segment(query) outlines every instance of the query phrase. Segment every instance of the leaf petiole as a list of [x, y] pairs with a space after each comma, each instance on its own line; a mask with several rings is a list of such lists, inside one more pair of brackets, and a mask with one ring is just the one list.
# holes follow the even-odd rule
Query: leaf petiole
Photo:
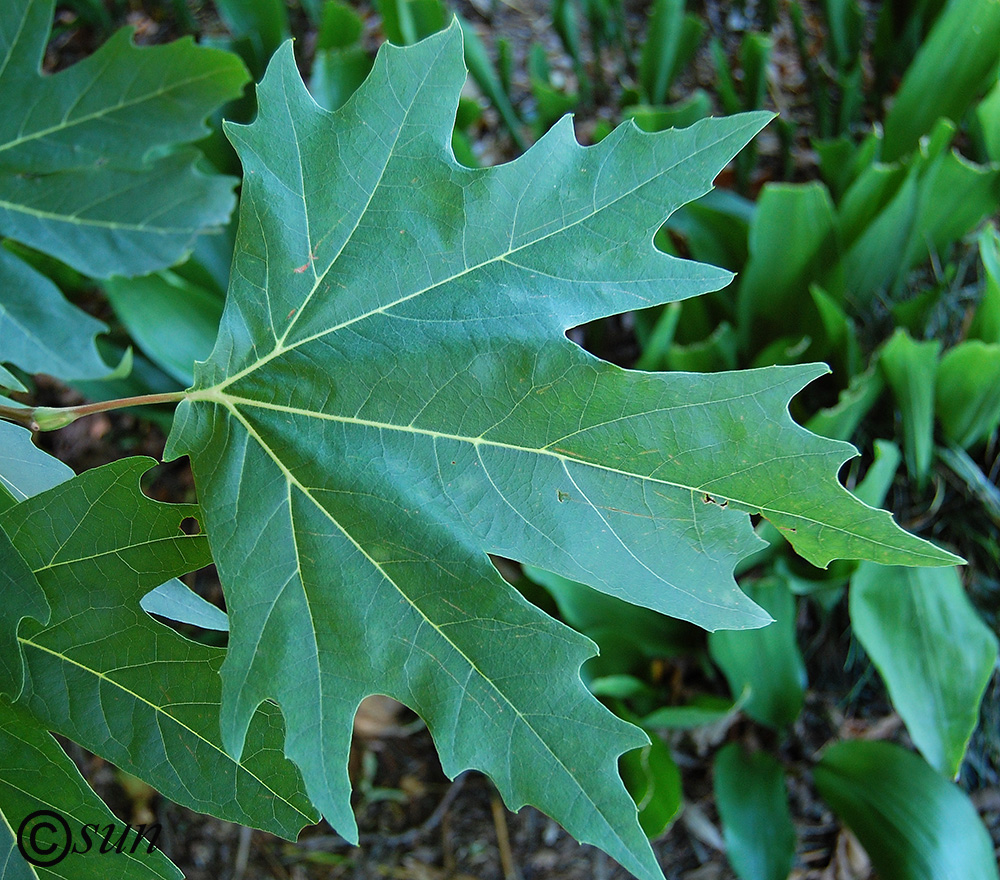
[[33, 431], [48, 431], [60, 429], [85, 416], [136, 406], [181, 402], [185, 398], [187, 391], [172, 392], [131, 397], [67, 407], [14, 407], [0, 405], [0, 418], [26, 427]]

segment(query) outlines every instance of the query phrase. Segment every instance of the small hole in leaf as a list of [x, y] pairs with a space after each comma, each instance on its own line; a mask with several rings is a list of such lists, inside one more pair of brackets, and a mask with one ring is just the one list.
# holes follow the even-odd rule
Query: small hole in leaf
[[180, 531], [185, 534], [190, 535], [197, 535], [201, 534], [201, 526], [199, 521], [194, 517], [185, 517], [180, 524]]

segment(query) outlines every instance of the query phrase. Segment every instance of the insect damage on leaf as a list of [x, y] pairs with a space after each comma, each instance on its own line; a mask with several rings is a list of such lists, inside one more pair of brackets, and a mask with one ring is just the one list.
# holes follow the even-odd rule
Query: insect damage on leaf
[[300, 765], [315, 804], [342, 834], [356, 835], [346, 767], [353, 715], [364, 696], [386, 693], [415, 709], [427, 723], [449, 776], [474, 767], [492, 776], [509, 808], [533, 803], [643, 879], [661, 876], [616, 769], [616, 756], [647, 741], [643, 733], [609, 714], [583, 687], [578, 670], [595, 646], [527, 603], [491, 566], [490, 553], [537, 565], [624, 599], [712, 628], [761, 626], [770, 618], [734, 584], [732, 566], [758, 546], [747, 511], [796, 527], [799, 551], [816, 562], [842, 555], [939, 565], [951, 557], [897, 529], [888, 515], [858, 503], [835, 480], [852, 449], [808, 434], [789, 419], [787, 401], [824, 368], [812, 365], [703, 376], [629, 372], [596, 359], [565, 338], [567, 328], [604, 316], [692, 296], [726, 285], [730, 273], [663, 255], [651, 240], [671, 211], [709, 191], [714, 176], [769, 119], [765, 113], [705, 121], [683, 131], [649, 135], [626, 123], [593, 148], [578, 145], [568, 117], [512, 164], [474, 171], [457, 164], [449, 144], [464, 76], [461, 30], [456, 25], [408, 49], [384, 46], [366, 83], [336, 114], [320, 110], [304, 89], [288, 45], [277, 53], [258, 91], [259, 118], [251, 125], [227, 127], [246, 169], [231, 287], [217, 345], [178, 412], [167, 455], [190, 454], [211, 546], [227, 596], [231, 639], [223, 671], [222, 735], [229, 751], [240, 753], [251, 712], [266, 698], [279, 703], [287, 724], [286, 753]]

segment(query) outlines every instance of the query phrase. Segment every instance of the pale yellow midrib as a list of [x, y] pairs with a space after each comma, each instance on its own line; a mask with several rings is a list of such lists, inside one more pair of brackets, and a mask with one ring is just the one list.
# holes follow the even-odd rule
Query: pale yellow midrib
[[107, 116], [169, 94], [173, 91], [210, 79], [218, 75], [218, 69], [202, 75], [171, 84], [169, 88], [164, 88], [143, 94], [127, 101], [119, 101], [116, 105], [102, 107], [98, 110], [69, 121], [64, 118], [62, 122], [0, 144], [0, 152], [15, 148], [24, 144], [101, 119]]
[[[234, 408], [238, 404], [313, 418], [380, 429], [416, 434], [434, 438], [468, 443], [474, 446], [484, 445], [553, 457], [563, 462], [571, 462], [614, 474], [648, 481], [693, 493], [708, 490], [699, 486], [691, 486], [661, 478], [631, 472], [554, 451], [548, 447], [534, 448], [475, 437], [452, 434], [431, 429], [418, 428], [351, 417], [333, 415], [245, 398], [237, 397], [220, 390], [221, 386], [201, 391], [190, 392], [187, 398], [193, 402], [203, 401], [222, 405], [237, 415], [241, 422], [246, 423]], [[898, 546], [859, 535], [844, 528], [802, 514], [763, 505], [738, 498], [733, 495], [710, 492], [733, 503], [753, 510], [791, 518], [840, 533], [873, 546], [890, 550], [901, 550]], [[906, 548], [906, 553], [943, 563], [939, 556]], [[798, 459], [807, 454], [789, 454], [788, 458]], [[264, 448], [272, 452], [254, 431], [255, 436]], [[828, 453], [816, 452], [807, 455], [823, 457]], [[873, 512], [878, 512], [876, 508], [868, 508]]]
[[160, 235], [190, 235], [197, 227], [181, 227], [155, 226], [145, 222], [141, 223], [122, 223], [116, 221], [82, 218], [77, 214], [61, 214], [51, 211], [47, 211], [27, 206], [23, 204], [0, 199], [0, 209], [23, 214], [42, 220], [47, 220], [79, 226], [103, 229], [150, 233]]

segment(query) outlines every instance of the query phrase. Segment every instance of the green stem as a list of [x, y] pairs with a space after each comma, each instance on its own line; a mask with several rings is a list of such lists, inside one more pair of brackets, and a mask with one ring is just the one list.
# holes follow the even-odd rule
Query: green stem
[[13, 407], [0, 405], [0, 418], [26, 427], [33, 431], [44, 431], [57, 430], [70, 424], [79, 418], [97, 413], [137, 406], [180, 402], [186, 397], [187, 392], [180, 391], [124, 398], [70, 407]]

